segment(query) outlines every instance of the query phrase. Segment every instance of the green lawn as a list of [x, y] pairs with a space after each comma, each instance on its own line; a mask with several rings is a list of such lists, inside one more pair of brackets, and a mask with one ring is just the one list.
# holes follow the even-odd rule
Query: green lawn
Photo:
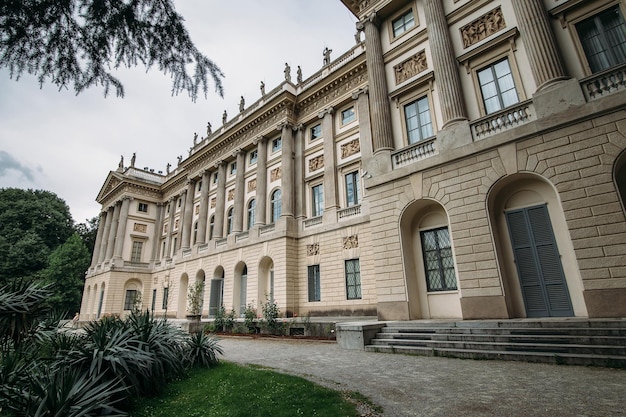
[[137, 400], [133, 408], [132, 417], [252, 417], [256, 416], [287, 417], [301, 416], [346, 417], [358, 416], [354, 402], [347, 399], [352, 398], [361, 401], [368, 401], [357, 393], [346, 394], [328, 389], [301, 378], [283, 374], [257, 367], [238, 365], [222, 361], [218, 366], [210, 369], [193, 370], [189, 378], [169, 384], [164, 393], [158, 398]]

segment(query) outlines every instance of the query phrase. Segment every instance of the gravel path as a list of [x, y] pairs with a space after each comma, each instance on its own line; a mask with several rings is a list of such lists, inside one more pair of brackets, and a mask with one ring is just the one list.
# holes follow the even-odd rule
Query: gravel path
[[547, 416], [551, 417], [594, 416], [603, 417], [626, 416], [626, 370], [499, 361], [483, 361], [374, 353], [342, 349], [336, 343], [300, 340], [235, 337], [228, 337], [219, 341], [225, 352], [223, 359], [232, 362], [263, 365], [280, 371], [304, 377], [322, 385], [339, 390], [358, 391], [382, 407], [386, 417], [423, 416]]

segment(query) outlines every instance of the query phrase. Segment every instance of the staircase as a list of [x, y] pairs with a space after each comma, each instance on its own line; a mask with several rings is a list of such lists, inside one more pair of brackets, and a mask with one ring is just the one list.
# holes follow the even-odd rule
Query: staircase
[[536, 320], [525, 319], [519, 320], [459, 321], [458, 322], [430, 321], [390, 322], [365, 346], [365, 351], [478, 359], [494, 359], [559, 364], [626, 368], [626, 319], [562, 319]]

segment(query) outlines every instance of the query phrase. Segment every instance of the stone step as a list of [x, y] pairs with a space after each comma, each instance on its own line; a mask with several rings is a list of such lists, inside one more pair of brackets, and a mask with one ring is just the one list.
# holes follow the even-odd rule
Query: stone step
[[533, 362], [555, 364], [610, 367], [621, 368], [626, 368], [626, 356], [621, 356], [567, 353], [530, 352], [526, 351], [508, 351], [488, 350], [466, 349], [444, 348], [436, 348], [416, 346], [366, 345], [365, 350], [370, 352], [395, 353], [417, 355], [475, 359], [488, 359]]
[[378, 338], [371, 341], [372, 346], [415, 347], [424, 347], [433, 349], [455, 349], [489, 351], [515, 351], [534, 352], [557, 353], [572, 353], [602, 355], [613, 356], [623, 356], [626, 361], [626, 346], [604, 345], [599, 345], [548, 343], [531, 342], [527, 343], [505, 342], [475, 341], [422, 340], [410, 339], [380, 339]]
[[527, 328], [553, 328], [557, 327], [566, 328], [619, 328], [626, 329], [626, 318], [608, 319], [582, 319], [572, 318], [570, 319], [541, 319], [533, 320], [529, 319], [511, 320], [473, 320], [459, 321], [437, 320], [427, 320], [392, 322], [386, 323], [387, 327], [392, 328], [430, 328], [434, 327], [447, 328], [472, 328], [476, 329], [481, 328], [516, 328], [520, 329]]
[[465, 341], [504, 342], [531, 343], [539, 342], [544, 343], [602, 345], [626, 346], [626, 336], [601, 336], [557, 334], [503, 334], [481, 333], [429, 333], [395, 332], [383, 332], [377, 333], [375, 337], [381, 339], [387, 339], [391, 338], [401, 340], [432, 340]]
[[380, 330], [385, 333], [422, 334], [489, 334], [504, 335], [508, 334], [515, 335], [561, 335], [565, 336], [569, 335], [584, 336], [605, 336], [626, 337], [626, 328], [613, 328], [609, 327], [595, 328], [566, 328], [562, 327], [546, 328], [507, 328], [501, 327], [495, 328], [473, 327], [464, 328], [452, 327], [413, 327], [387, 326]]

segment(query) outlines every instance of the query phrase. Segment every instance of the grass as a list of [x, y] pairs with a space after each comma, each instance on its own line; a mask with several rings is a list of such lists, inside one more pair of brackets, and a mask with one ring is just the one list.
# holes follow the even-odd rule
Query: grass
[[168, 384], [161, 397], [137, 400], [133, 407], [132, 417], [253, 417], [257, 416], [288, 417], [300, 416], [347, 417], [359, 416], [355, 403], [364, 399], [356, 398], [320, 386], [301, 378], [276, 372], [263, 368], [238, 365], [222, 361], [218, 366], [208, 369], [199, 369], [192, 371], [189, 378]]

